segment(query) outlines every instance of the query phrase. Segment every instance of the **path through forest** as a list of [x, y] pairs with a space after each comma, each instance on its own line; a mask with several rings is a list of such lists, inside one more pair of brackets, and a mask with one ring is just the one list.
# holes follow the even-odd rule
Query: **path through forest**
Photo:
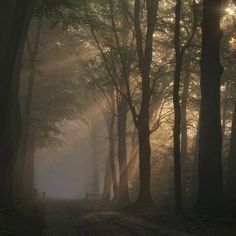
[[125, 214], [126, 213], [116, 212], [105, 209], [90, 209], [85, 207], [77, 206], [74, 203], [66, 202], [55, 203], [47, 204], [45, 208], [45, 228], [43, 232], [42, 236], [155, 236], [186, 236], [191, 235], [171, 229], [166, 226], [161, 225], [157, 225], [141, 218]]

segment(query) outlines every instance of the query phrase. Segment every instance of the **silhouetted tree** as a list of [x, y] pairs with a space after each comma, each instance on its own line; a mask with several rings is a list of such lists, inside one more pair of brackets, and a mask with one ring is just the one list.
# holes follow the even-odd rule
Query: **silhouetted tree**
[[141, 15], [142, 9], [140, 0], [136, 0], [134, 6], [134, 27], [136, 36], [136, 44], [138, 59], [139, 68], [141, 75], [141, 93], [142, 91], [140, 106], [140, 110], [139, 114], [137, 114], [132, 104], [129, 102], [131, 112], [132, 112], [134, 123], [138, 131], [139, 149], [139, 160], [140, 182], [140, 187], [139, 191], [138, 202], [147, 203], [152, 201], [150, 189], [150, 181], [151, 171], [150, 160], [151, 156], [150, 135], [150, 111], [151, 87], [150, 73], [153, 56], [153, 35], [155, 30], [159, 0], [154, 0], [146, 1], [146, 22], [147, 26], [146, 33], [143, 35], [141, 24]]
[[221, 82], [220, 82], [223, 69], [220, 63], [220, 42], [222, 35], [220, 27], [221, 0], [203, 0], [202, 41], [201, 70], [201, 95], [200, 118], [199, 145], [199, 191], [196, 206], [196, 210], [201, 211], [214, 211], [220, 209], [223, 203], [223, 192], [222, 173], [221, 154], [222, 148], [221, 127], [220, 104], [220, 90]]
[[[104, 66], [110, 79], [115, 86], [122, 94], [119, 93], [116, 100], [117, 106], [117, 120], [118, 152], [119, 174], [119, 182], [118, 186], [119, 192], [119, 202], [122, 204], [129, 204], [128, 183], [127, 161], [126, 138], [126, 127], [128, 107], [127, 103], [123, 95], [127, 94], [127, 90], [125, 82], [130, 77], [130, 65], [129, 50], [128, 48], [130, 43], [127, 38], [129, 33], [129, 28], [127, 24], [124, 11], [119, 12], [117, 13], [116, 7], [120, 10], [122, 4], [113, 2], [112, 0], [107, 3], [102, 2], [97, 5], [103, 8], [109, 7], [111, 13], [107, 15], [105, 11], [101, 13], [103, 17], [111, 22], [110, 24], [106, 21], [100, 22], [100, 18], [96, 16], [97, 12], [90, 5], [85, 3], [85, 13], [88, 20], [92, 35], [103, 60]], [[123, 27], [121, 31], [116, 22], [117, 20], [117, 15], [119, 15], [119, 24]], [[103, 44], [111, 49], [109, 52], [104, 51]], [[97, 34], [98, 29], [102, 31], [103, 37]]]
[[0, 91], [1, 95], [0, 114], [0, 204], [4, 207], [12, 207], [12, 182], [14, 166], [15, 161], [20, 138], [20, 114], [18, 96], [19, 76], [13, 72], [19, 67], [20, 58], [22, 58], [17, 54], [23, 51], [22, 50], [32, 10], [31, 1], [25, 0], [21, 1], [2, 1], [0, 6], [1, 12], [1, 17], [0, 21], [2, 33], [0, 40], [0, 66], [1, 82]]
[[[174, 115], [174, 130], [173, 134], [174, 142], [174, 158], [175, 180], [175, 203], [176, 211], [181, 211], [183, 203], [182, 200], [182, 194], [181, 161], [181, 154], [182, 148], [187, 148], [181, 145], [181, 141], [180, 137], [181, 133], [181, 116], [180, 95], [179, 93], [180, 89], [181, 75], [183, 64], [184, 55], [186, 51], [190, 46], [194, 37], [196, 29], [196, 23], [195, 0], [192, 5], [194, 18], [193, 22], [192, 31], [189, 36], [189, 37], [184, 45], [181, 41], [181, 22], [182, 2], [181, 0], [177, 0], [175, 11], [175, 61], [174, 80], [173, 93]], [[186, 140], [186, 137], [184, 137], [184, 131], [182, 134], [182, 144], [184, 144], [184, 140]], [[187, 87], [184, 92], [186, 93]], [[186, 113], [186, 106], [185, 111]], [[183, 108], [182, 111], [183, 114]]]

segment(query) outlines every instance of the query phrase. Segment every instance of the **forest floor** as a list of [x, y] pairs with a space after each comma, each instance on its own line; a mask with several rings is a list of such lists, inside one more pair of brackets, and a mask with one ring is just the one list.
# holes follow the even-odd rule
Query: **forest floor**
[[13, 211], [11, 210], [7, 210], [1, 211], [0, 209], [0, 236], [40, 236], [43, 228], [44, 228], [44, 217], [41, 212], [37, 208], [30, 206], [22, 206], [18, 209]]
[[56, 201], [46, 201], [39, 203], [43, 213], [38, 219], [41, 222], [35, 223], [36, 218], [32, 217], [30, 221], [26, 221], [17, 219], [9, 221], [12, 227], [2, 227], [0, 216], [0, 236], [5, 236], [9, 235], [16, 236], [104, 236], [177, 236], [236, 236], [236, 219], [224, 216], [219, 218], [203, 216], [199, 217], [191, 214], [177, 215], [169, 213], [164, 214], [153, 208], [148, 208], [144, 211], [130, 208], [123, 210], [113, 209], [109, 206], [93, 201]]
[[172, 229], [171, 229], [166, 226], [152, 222], [143, 218], [138, 216], [138, 214], [133, 214], [129, 212], [118, 210], [113, 210], [105, 205], [101, 205], [92, 201], [90, 202], [85, 202], [77, 204], [72, 202], [51, 202], [51, 204], [47, 204], [45, 208], [46, 216], [46, 227], [42, 235], [43, 236], [114, 236], [163, 236], [187, 236], [191, 234]]
[[236, 236], [236, 219], [224, 216], [219, 218], [213, 217], [190, 215], [192, 214], [177, 215], [170, 213], [160, 213], [157, 208], [150, 208], [150, 206], [138, 209], [134, 208], [119, 210], [98, 202], [88, 201], [75, 202], [71, 201], [55, 201], [44, 205], [45, 209], [45, 217], [46, 226], [43, 232], [42, 236], [115, 236], [177, 236], [189, 236], [193, 235], [200, 236]]

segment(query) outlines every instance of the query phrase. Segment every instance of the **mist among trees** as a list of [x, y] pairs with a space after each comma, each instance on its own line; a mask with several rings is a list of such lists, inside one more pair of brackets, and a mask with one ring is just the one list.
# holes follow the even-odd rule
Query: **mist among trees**
[[236, 235], [235, 223], [236, 201], [236, 85], [235, 77], [236, 67], [236, 2], [231, 0], [117, 0], [9, 0], [0, 2], [0, 22], [1, 26], [0, 47], [0, 72], [1, 78], [0, 95], [0, 235], [197, 235]]

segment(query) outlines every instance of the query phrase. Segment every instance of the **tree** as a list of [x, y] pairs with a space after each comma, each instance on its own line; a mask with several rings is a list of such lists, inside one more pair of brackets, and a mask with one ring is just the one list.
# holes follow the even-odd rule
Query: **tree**
[[[119, 183], [118, 187], [119, 191], [119, 202], [122, 204], [129, 204], [128, 183], [127, 158], [126, 141], [126, 127], [128, 106], [124, 96], [127, 93], [125, 80], [129, 80], [131, 63], [129, 56], [130, 51], [128, 49], [131, 44], [128, 37], [129, 33], [129, 28], [127, 25], [124, 11], [115, 11], [116, 7], [120, 10], [123, 3], [115, 3], [112, 0], [107, 3], [102, 2], [91, 6], [88, 4], [84, 3], [86, 17], [88, 18], [89, 26], [97, 48], [100, 53], [106, 70], [111, 82], [112, 82], [116, 89], [120, 91], [117, 97], [117, 124], [118, 128], [117, 132], [118, 138], [118, 152], [119, 174]], [[101, 14], [97, 16], [98, 13], [95, 6], [104, 10]], [[110, 14], [107, 15], [106, 10], [108, 6], [110, 10]], [[96, 33], [99, 29], [102, 33], [102, 37]], [[106, 48], [110, 48], [109, 52], [106, 52]], [[101, 17], [105, 19], [105, 20], [101, 22]], [[124, 30], [117, 26], [120, 25]], [[119, 20], [119, 24], [115, 22]]]
[[33, 91], [36, 74], [37, 70], [36, 69], [36, 61], [38, 52], [42, 23], [42, 16], [41, 14], [36, 25], [35, 41], [33, 45], [31, 44], [29, 33], [26, 38], [26, 46], [29, 57], [30, 67], [29, 79], [28, 84], [24, 109], [22, 117], [22, 135], [18, 154], [19, 156], [19, 165], [17, 165], [17, 169], [18, 173], [17, 179], [19, 182], [17, 186], [21, 195], [25, 195], [26, 189], [24, 189], [23, 186], [28, 186], [27, 189], [31, 189], [31, 193], [27, 193], [28, 197], [32, 197], [33, 193], [33, 187], [30, 188], [28, 187], [33, 185], [24, 184], [23, 175], [25, 167], [29, 158], [33, 163], [34, 158], [30, 156], [26, 156], [28, 146], [32, 147], [33, 150], [30, 155], [34, 152], [34, 146], [32, 142], [29, 146], [29, 140], [30, 136], [30, 132], [34, 132], [32, 130], [31, 114], [31, 110], [33, 95]]
[[[104, 183], [103, 195], [106, 200], [111, 200], [112, 193], [111, 190], [113, 190], [113, 201], [115, 202], [120, 201], [119, 196], [117, 177], [117, 173], [115, 163], [116, 138], [115, 137], [117, 132], [115, 129], [117, 114], [117, 107], [116, 103], [117, 95], [114, 90], [114, 87], [111, 83], [109, 76], [107, 73], [106, 69], [103, 68], [103, 64], [94, 61], [95, 59], [91, 58], [85, 62], [83, 68], [80, 73], [81, 74], [79, 77], [83, 82], [86, 90], [91, 90], [95, 95], [96, 93], [95, 100], [96, 106], [100, 111], [103, 117], [105, 122], [108, 139], [108, 156], [106, 162], [105, 168]], [[83, 112], [81, 115], [84, 119], [82, 119], [88, 121], [87, 117], [93, 122], [97, 122], [89, 113], [88, 116]], [[91, 100], [91, 97], [84, 95], [86, 101]], [[94, 97], [91, 102], [94, 103]]]
[[[189, 37], [184, 45], [181, 41], [181, 19], [182, 1], [178, 0], [176, 4], [175, 11], [175, 61], [174, 80], [173, 93], [174, 115], [174, 130], [173, 134], [174, 140], [174, 158], [175, 180], [175, 203], [176, 211], [182, 211], [182, 191], [181, 168], [181, 157], [182, 159], [181, 152], [186, 146], [180, 144], [185, 144], [184, 141], [186, 141], [186, 135], [184, 138], [184, 133], [185, 132], [181, 133], [181, 125], [183, 126], [183, 123], [181, 124], [181, 114], [180, 97], [179, 93], [180, 89], [181, 75], [183, 63], [184, 55], [186, 51], [190, 46], [194, 37], [196, 29], [196, 22], [195, 1], [193, 1], [193, 12], [194, 18], [193, 22], [192, 31]], [[183, 94], [186, 98], [186, 94], [188, 89], [188, 85], [186, 83], [190, 83], [185, 81], [185, 91], [184, 89]], [[184, 108], [182, 106], [182, 113], [186, 116], [183, 112], [183, 108], [186, 113], [186, 107]], [[182, 134], [181, 139], [179, 138]], [[185, 124], [186, 127], [186, 121]]]
[[[107, 131], [108, 135], [109, 144], [108, 159], [105, 174], [106, 176], [107, 172], [108, 172], [110, 176], [109, 179], [111, 179], [111, 185], [113, 188], [113, 196], [114, 194], [113, 200], [115, 201], [119, 200], [118, 190], [117, 177], [115, 162], [115, 130], [114, 132], [116, 116], [115, 109], [115, 93], [113, 92], [110, 97], [110, 101], [109, 103], [110, 109], [108, 110], [109, 114], [103, 113], [104, 114], [104, 118], [106, 122]], [[106, 179], [105, 177], [104, 185], [105, 186], [106, 186], [105, 183]], [[109, 194], [111, 194], [111, 190], [110, 188]], [[105, 187], [104, 187], [104, 191], [105, 190]], [[104, 192], [105, 193], [106, 193], [105, 191]]]
[[117, 177], [115, 163], [115, 147], [114, 132], [115, 114], [113, 113], [111, 113], [110, 121], [107, 121], [107, 130], [109, 138], [109, 154], [108, 161], [109, 169], [111, 170], [111, 174], [110, 172], [112, 182], [114, 199], [116, 201], [118, 198], [118, 190]]
[[[28, 33], [28, 37], [25, 48], [25, 52], [22, 63], [23, 65], [21, 79], [20, 96], [21, 108], [23, 115], [23, 129], [21, 141], [21, 147], [17, 161], [15, 178], [17, 195], [25, 201], [33, 197], [34, 183], [34, 148], [59, 148], [64, 142], [64, 132], [60, 125], [67, 120], [72, 120], [77, 118], [79, 113], [82, 109], [82, 105], [78, 97], [82, 96], [81, 90], [82, 88], [76, 76], [76, 71], [71, 71], [70, 75], [66, 72], [45, 71], [43, 72], [39, 69], [44, 63], [45, 56], [49, 54], [54, 55], [59, 51], [63, 51], [65, 47], [59, 47], [50, 36], [48, 37], [49, 32], [56, 36], [58, 41], [63, 45], [69, 41], [68, 35], [58, 27], [53, 29], [50, 26], [51, 20], [44, 18], [43, 22], [36, 17], [32, 19], [32, 23]], [[35, 32], [37, 37], [33, 37]], [[26, 130], [28, 134], [26, 138]], [[28, 184], [30, 180], [32, 184]], [[39, 39], [39, 34], [42, 34]], [[47, 49], [42, 51], [42, 48]], [[70, 76], [69, 81], [67, 76]]]
[[[89, 17], [91, 31], [96, 43], [108, 74], [119, 95], [119, 104], [128, 104], [128, 107], [132, 114], [133, 122], [139, 133], [140, 187], [140, 202], [148, 202], [151, 200], [150, 187], [150, 177], [151, 173], [150, 162], [151, 157], [150, 134], [157, 129], [150, 129], [150, 106], [151, 98], [155, 91], [156, 80], [161, 77], [163, 65], [154, 65], [153, 60], [153, 41], [157, 15], [158, 1], [148, 1], [144, 3], [145, 8], [141, 9], [140, 3], [135, 2], [134, 15], [131, 10], [132, 3], [128, 1], [123, 1], [116, 5], [113, 1], [109, 1], [108, 7], [110, 10], [111, 14], [106, 14], [106, 7], [104, 7], [104, 15], [94, 22], [94, 16], [98, 11], [92, 11], [91, 15], [85, 14]], [[125, 166], [119, 169], [122, 174], [127, 168], [127, 165], [121, 163], [120, 167]], [[160, 67], [155, 74], [154, 67]], [[104, 28], [105, 30], [110, 29], [108, 33], [104, 33]], [[125, 25], [120, 18], [125, 19]], [[99, 21], [103, 16], [104, 22]], [[157, 122], [153, 125], [158, 127]], [[136, 41], [136, 46], [132, 43]], [[153, 108], [151, 112], [156, 111]], [[84, 11], [88, 11], [87, 7]], [[95, 22], [97, 27], [95, 30]], [[146, 32], [144, 28], [148, 29]], [[117, 17], [121, 15], [123, 17]]]
[[198, 197], [195, 209], [199, 211], [216, 211], [222, 208], [223, 202], [222, 164], [221, 163], [221, 150], [222, 148], [220, 106], [220, 82], [223, 69], [220, 63], [220, 42], [222, 35], [220, 27], [220, 22], [221, 0], [203, 0], [202, 41], [201, 68], [201, 94], [200, 117], [199, 146], [199, 188]]
[[[151, 86], [150, 73], [152, 61], [153, 45], [153, 34], [154, 34], [157, 16], [158, 5], [159, 1], [155, 0], [146, 1], [146, 27], [147, 27], [145, 35], [143, 36], [141, 25], [141, 12], [142, 10], [140, 1], [136, 0], [134, 4], [134, 24], [136, 45], [138, 58], [138, 62], [139, 68], [141, 75], [141, 93], [142, 91], [140, 106], [140, 111], [138, 115], [130, 101], [129, 103], [131, 112], [132, 112], [134, 123], [138, 131], [139, 149], [139, 160], [140, 182], [140, 187], [138, 199], [138, 202], [145, 203], [152, 202], [151, 194], [150, 189], [150, 179], [151, 173], [150, 160], [151, 156], [150, 135], [150, 114], [149, 114], [151, 94]], [[129, 101], [131, 98], [129, 96]], [[143, 39], [144, 36], [145, 42]]]
[[[24, 38], [27, 40], [22, 40], [21, 50], [19, 53], [19, 60], [18, 64], [22, 65], [25, 63], [22, 59], [24, 52], [24, 47], [26, 53], [28, 57], [29, 67], [29, 76], [28, 83], [23, 82], [24, 86], [26, 83], [27, 90], [26, 95], [24, 100], [25, 104], [21, 106], [22, 114], [22, 133], [18, 153], [18, 157], [17, 162], [15, 166], [16, 184], [15, 182], [16, 192], [19, 198], [26, 197], [31, 198], [33, 195], [34, 182], [33, 179], [34, 150], [37, 142], [38, 133], [34, 131], [35, 126], [31, 124], [34, 123], [32, 117], [32, 108], [33, 92], [34, 87], [35, 79], [39, 73], [37, 66], [37, 60], [40, 38], [43, 23], [41, 22], [47, 18], [47, 22], [50, 20], [52, 26], [56, 27], [55, 26], [61, 22], [64, 24], [66, 24], [67, 19], [62, 9], [66, 8], [71, 10], [72, 4], [66, 0], [54, 1], [47, 1], [38, 0], [32, 1], [31, 10], [31, 15], [29, 16], [28, 23], [31, 26], [25, 30], [25, 34]], [[15, 74], [19, 82], [22, 67], [20, 67]], [[30, 175], [26, 176], [24, 172], [31, 173]], [[25, 183], [30, 180], [31, 184]], [[35, 32], [32, 30], [35, 26]], [[35, 134], [32, 137], [31, 134]], [[31, 143], [29, 146], [29, 142]]]
[[19, 61], [16, 53], [23, 51], [21, 49], [24, 41], [28, 26], [31, 13], [32, 13], [31, 2], [27, 0], [19, 2], [9, 1], [1, 3], [1, 22], [2, 34], [0, 44], [0, 55], [0, 73], [2, 78], [1, 85], [1, 92], [2, 96], [0, 109], [0, 128], [1, 132], [0, 141], [0, 191], [1, 192], [0, 199], [2, 206], [11, 208], [13, 207], [12, 198], [12, 179], [15, 160], [20, 138], [20, 116], [18, 98], [17, 98], [19, 82], [19, 78], [14, 74], [15, 68], [19, 68]]
[[181, 50], [180, 43], [180, 29], [181, 11], [181, 7], [182, 1], [181, 0], [177, 0], [175, 11], [176, 22], [175, 29], [175, 60], [176, 62], [174, 78], [173, 94], [174, 112], [175, 116], [174, 121], [174, 157], [175, 179], [175, 197], [176, 211], [181, 211], [182, 209], [182, 192], [181, 171], [181, 166], [180, 143], [180, 137], [181, 119], [180, 100], [179, 96], [180, 82], [183, 58], [183, 51]]

